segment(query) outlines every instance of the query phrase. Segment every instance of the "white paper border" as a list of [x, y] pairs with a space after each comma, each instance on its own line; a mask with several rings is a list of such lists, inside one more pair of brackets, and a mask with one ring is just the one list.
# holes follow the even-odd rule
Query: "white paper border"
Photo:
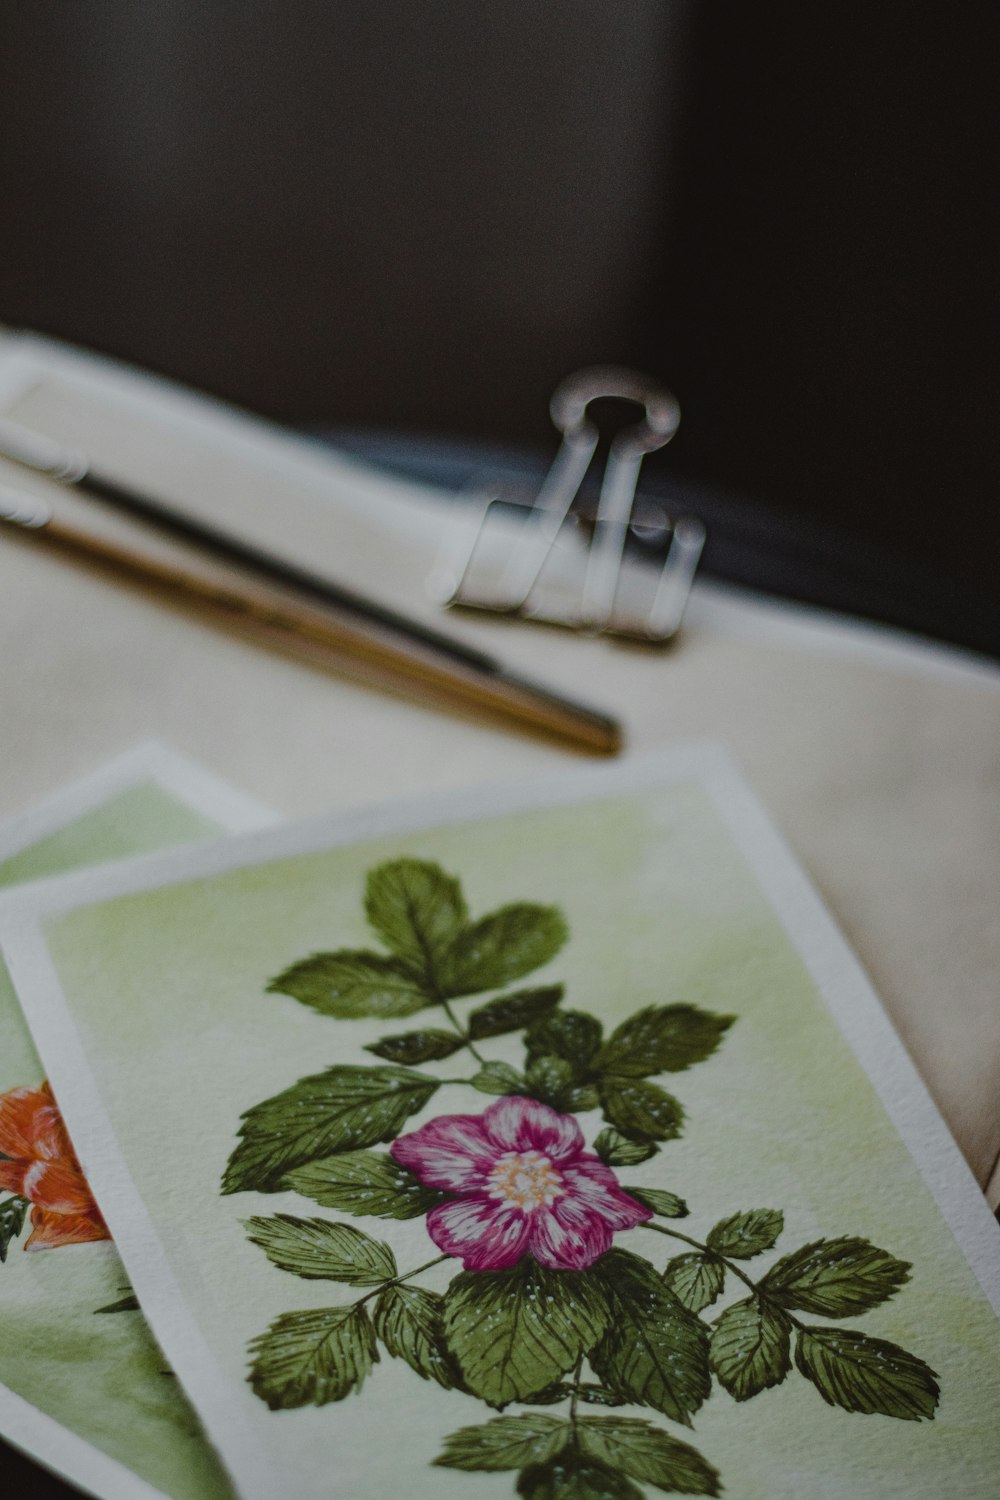
[[282, 1488], [258, 1450], [255, 1433], [224, 1383], [186, 1302], [104, 1111], [74, 1020], [47, 950], [43, 927], [51, 917], [122, 896], [377, 837], [693, 782], [704, 788], [735, 840], [903, 1139], [994, 1311], [1000, 1316], [1000, 1230], [936, 1107], [889, 1022], [869, 982], [812, 887], [724, 749], [714, 744], [695, 745], [523, 784], [453, 793], [290, 825], [205, 846], [42, 883], [0, 910], [0, 941], [16, 985], [31, 994], [31, 1024], [79, 1150], [100, 1165], [93, 1184], [141, 1302], [164, 1349], [243, 1495], [256, 1500], [271, 1500]]
[[[273, 825], [275, 815], [207, 770], [156, 741], [145, 742], [128, 751], [0, 827], [0, 863], [9, 860], [132, 788], [153, 782], [182, 804], [217, 822], [223, 832], [236, 832]], [[58, 1476], [98, 1500], [169, 1500], [162, 1492], [0, 1382], [0, 1437]], [[43, 883], [35, 882], [0, 889], [0, 909], [14, 895]]]

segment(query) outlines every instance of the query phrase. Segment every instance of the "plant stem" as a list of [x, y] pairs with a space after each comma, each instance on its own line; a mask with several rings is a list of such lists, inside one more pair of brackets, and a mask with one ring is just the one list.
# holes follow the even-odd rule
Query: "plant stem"
[[408, 1272], [386, 1280], [357, 1301], [354, 1305], [359, 1307], [369, 1300], [379, 1295], [387, 1289], [401, 1284], [448, 1259], [447, 1255], [443, 1254]]
[[700, 1252], [722, 1264], [746, 1284], [756, 1295], [760, 1295], [758, 1285], [747, 1276], [739, 1266], [710, 1247], [678, 1231], [666, 1228], [658, 1224], [647, 1221], [638, 1226], [684, 1242]]
[[462, 1038], [465, 1046], [480, 1065], [484, 1065], [486, 1061], [467, 1034], [460, 1021], [453, 1010], [449, 1000], [441, 996], [441, 1003], [448, 1018], [456, 1031]]
[[569, 1419], [574, 1431], [575, 1440], [575, 1432], [583, 1362], [583, 1353], [578, 1358], [574, 1373], [572, 1394], [569, 1413]]

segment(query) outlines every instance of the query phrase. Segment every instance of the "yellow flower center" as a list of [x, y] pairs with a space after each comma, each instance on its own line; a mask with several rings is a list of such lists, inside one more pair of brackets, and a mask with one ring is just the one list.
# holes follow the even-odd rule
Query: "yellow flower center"
[[523, 1152], [507, 1152], [499, 1158], [489, 1173], [488, 1190], [492, 1198], [512, 1204], [523, 1212], [529, 1212], [552, 1203], [556, 1199], [565, 1195], [561, 1176], [546, 1155], [535, 1150]]

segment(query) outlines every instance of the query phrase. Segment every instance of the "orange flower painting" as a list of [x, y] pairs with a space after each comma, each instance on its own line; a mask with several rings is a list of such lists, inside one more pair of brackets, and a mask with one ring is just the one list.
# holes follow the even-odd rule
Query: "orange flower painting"
[[32, 1232], [23, 1249], [38, 1250], [111, 1238], [90, 1191], [48, 1083], [38, 1088], [20, 1087], [0, 1095], [0, 1189], [30, 1202]]

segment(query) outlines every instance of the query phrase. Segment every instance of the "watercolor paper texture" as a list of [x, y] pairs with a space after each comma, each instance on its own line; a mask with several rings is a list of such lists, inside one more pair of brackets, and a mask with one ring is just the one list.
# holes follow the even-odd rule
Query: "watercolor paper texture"
[[[215, 1500], [230, 1493], [229, 1485], [139, 1312], [95, 1316], [99, 1309], [129, 1302], [128, 1278], [95, 1210], [65, 1213], [41, 1210], [32, 1200], [0, 1190], [0, 1434], [90, 1492], [105, 1497], [171, 1496], [173, 1500]], [[258, 806], [165, 748], [152, 745], [137, 749], [0, 830], [0, 895], [16, 883], [207, 838], [270, 821]], [[69, 1146], [43, 1090], [45, 1076], [6, 971], [0, 962], [0, 1156], [0, 1173], [21, 1174], [16, 1152], [35, 1159], [29, 1194], [64, 1207], [67, 1190], [83, 1193]], [[38, 1161], [46, 1153], [61, 1200], [48, 1191]]]
[[12, 971], [145, 1311], [244, 1496], [502, 1496], [633, 1499], [658, 1493], [899, 1497], [992, 1494], [1000, 1464], [1000, 1232], [866, 982], [819, 902], [722, 753], [702, 747], [546, 785], [274, 831], [95, 878], [71, 877], [25, 903], [3, 936]]

